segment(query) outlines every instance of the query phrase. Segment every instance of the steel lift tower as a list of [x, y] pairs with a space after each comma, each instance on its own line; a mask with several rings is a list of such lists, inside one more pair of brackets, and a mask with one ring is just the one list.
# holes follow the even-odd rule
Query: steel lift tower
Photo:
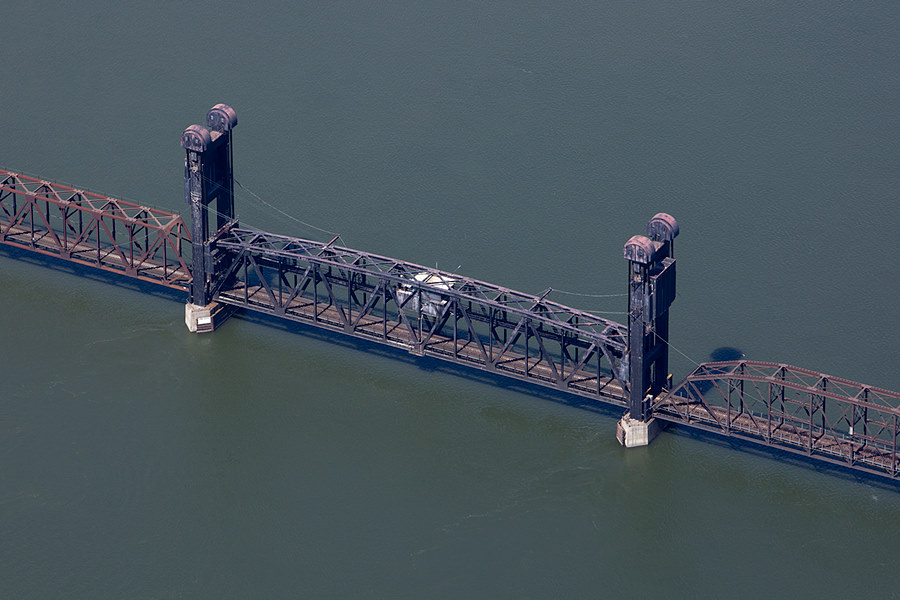
[[647, 445], [658, 432], [659, 426], [653, 417], [651, 407], [654, 399], [669, 387], [668, 358], [669, 317], [668, 310], [675, 297], [675, 261], [672, 244], [679, 231], [678, 222], [670, 215], [658, 212], [647, 224], [647, 236], [635, 235], [624, 246], [624, 256], [629, 262], [628, 339], [627, 365], [629, 410], [619, 423], [616, 436], [627, 447]]
[[[230, 309], [214, 301], [212, 292], [216, 275], [222, 271], [217, 264], [221, 254], [215, 251], [214, 242], [219, 234], [235, 222], [233, 172], [232, 130], [237, 124], [236, 112], [226, 104], [216, 104], [207, 113], [207, 126], [192, 125], [185, 129], [181, 137], [181, 145], [186, 150], [185, 167], [185, 201], [191, 208], [192, 278], [189, 301], [186, 307], [185, 320], [190, 332], [209, 331], [230, 314]], [[211, 230], [210, 207], [214, 202], [215, 230]]]

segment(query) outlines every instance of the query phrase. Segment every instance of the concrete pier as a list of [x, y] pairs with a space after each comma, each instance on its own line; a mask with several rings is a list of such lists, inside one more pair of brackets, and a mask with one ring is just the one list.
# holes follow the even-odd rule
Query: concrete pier
[[627, 448], [646, 446], [655, 438], [662, 429], [660, 421], [655, 418], [652, 418], [646, 422], [630, 418], [630, 413], [626, 413], [617, 424], [616, 436], [619, 442]]
[[235, 308], [229, 305], [217, 302], [211, 302], [210, 304], [203, 306], [187, 303], [185, 306], [185, 323], [190, 332], [195, 333], [200, 333], [211, 332], [234, 313]]

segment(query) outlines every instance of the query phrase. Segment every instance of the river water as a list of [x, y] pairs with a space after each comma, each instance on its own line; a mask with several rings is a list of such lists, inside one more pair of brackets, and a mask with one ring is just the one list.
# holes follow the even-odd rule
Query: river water
[[[537, 295], [552, 286], [554, 299], [622, 321], [625, 290], [624, 242], [660, 210], [678, 218], [679, 292], [672, 310], [672, 368], [677, 381], [719, 348], [734, 348], [751, 359], [784, 362], [891, 389], [899, 389], [896, 239], [900, 217], [900, 6], [895, 2], [362, 2], [146, 3], [136, 7], [34, 0], [3, 8], [0, 165], [183, 214], [181, 131], [220, 101], [236, 108], [235, 155], [242, 224], [319, 240], [340, 233], [348, 246], [450, 270]], [[898, 597], [900, 488], [718, 445], [682, 432], [666, 432], [648, 448], [625, 450], [614, 440], [616, 413], [590, 412], [391, 352], [364, 351], [337, 338], [236, 317], [211, 335], [193, 336], [184, 329], [182, 302], [0, 255], [0, 321], [3, 386], [0, 404], [0, 598], [323, 598]]]

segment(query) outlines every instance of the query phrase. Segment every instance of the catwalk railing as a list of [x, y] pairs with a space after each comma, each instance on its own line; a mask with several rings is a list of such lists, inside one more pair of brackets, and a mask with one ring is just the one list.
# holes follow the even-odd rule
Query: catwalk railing
[[679, 423], [797, 453], [860, 470], [897, 479], [900, 475], [897, 451], [898, 425], [900, 421], [900, 393], [882, 389], [783, 364], [741, 360], [702, 364], [671, 391], [657, 398], [652, 407], [653, 416], [672, 422]]
[[178, 215], [0, 169], [0, 242], [10, 245], [178, 289], [186, 289], [191, 280], [189, 228]]

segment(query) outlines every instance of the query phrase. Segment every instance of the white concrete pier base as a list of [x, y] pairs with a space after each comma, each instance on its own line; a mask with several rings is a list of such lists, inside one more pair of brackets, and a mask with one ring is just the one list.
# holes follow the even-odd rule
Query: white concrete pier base
[[190, 332], [195, 333], [203, 333], [212, 331], [229, 317], [235, 309], [231, 306], [212, 301], [209, 305], [203, 306], [187, 303], [185, 306], [185, 323]]
[[652, 417], [648, 422], [644, 422], [630, 418], [630, 413], [626, 413], [617, 424], [616, 436], [619, 442], [627, 448], [646, 446], [656, 437], [661, 430], [661, 422]]

